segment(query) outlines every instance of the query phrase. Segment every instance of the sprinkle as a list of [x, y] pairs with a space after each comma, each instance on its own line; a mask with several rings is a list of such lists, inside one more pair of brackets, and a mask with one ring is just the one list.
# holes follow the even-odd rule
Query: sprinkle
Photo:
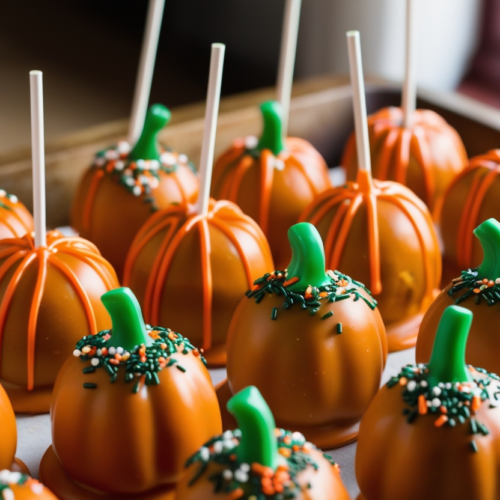
[[420, 394], [418, 398], [418, 411], [420, 415], [424, 415], [428, 413], [428, 408], [426, 403], [425, 396], [422, 394]]
[[324, 320], [329, 318], [333, 316], [334, 315], [333, 311], [329, 310], [331, 311], [329, 311], [320, 318], [323, 320]]
[[80, 350], [76, 349], [73, 352], [73, 356], [78, 357], [79, 357], [83, 354], [82, 353]]
[[442, 415], [436, 420], [435, 420], [434, 424], [436, 427], [440, 427], [445, 424], [448, 420], [448, 418], [446, 415]]
[[99, 365], [100, 364], [100, 360], [97, 358], [92, 358], [91, 361], [91, 365], [95, 367]]
[[338, 322], [336, 326], [337, 334], [342, 334], [342, 323]]
[[299, 281], [299, 278], [297, 277], [292, 277], [292, 278], [284, 282], [283, 285], [285, 287], [287, 287]]
[[95, 389], [97, 388], [97, 384], [93, 383], [89, 383], [87, 382], [83, 384], [83, 388], [88, 389]]
[[476, 443], [473, 439], [470, 443], [470, 446], [473, 452], [476, 453], [478, 452], [478, 448]]
[[278, 308], [274, 307], [271, 314], [271, 318], [272, 320], [276, 320], [278, 312]]

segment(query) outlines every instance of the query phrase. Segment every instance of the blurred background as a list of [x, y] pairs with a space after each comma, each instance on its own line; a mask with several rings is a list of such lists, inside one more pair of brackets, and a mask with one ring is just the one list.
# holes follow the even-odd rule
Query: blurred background
[[[30, 146], [28, 70], [40, 68], [44, 73], [46, 140], [83, 128], [128, 117], [130, 110], [147, 8], [147, 0], [18, 0], [0, 3], [0, 153]], [[205, 98], [211, 41], [224, 42], [227, 46], [223, 90], [223, 96], [275, 84], [284, 0], [167, 0], [157, 58], [151, 101], [163, 103], [170, 107], [201, 101]], [[457, 90], [499, 107], [500, 99], [496, 95], [500, 82], [500, 0], [420, 0], [418, 22], [418, 83], [423, 88], [451, 91]], [[398, 0], [303, 0], [295, 78], [302, 79], [324, 74], [347, 74], [348, 67], [345, 34], [349, 29], [359, 29], [361, 33], [365, 73], [395, 81], [402, 81], [404, 65], [404, 38], [405, 2]]]

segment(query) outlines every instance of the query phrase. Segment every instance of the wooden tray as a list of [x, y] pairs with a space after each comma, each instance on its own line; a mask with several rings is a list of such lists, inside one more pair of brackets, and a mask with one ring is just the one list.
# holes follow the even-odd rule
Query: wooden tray
[[[353, 126], [351, 91], [346, 77], [323, 77], [297, 83], [294, 87], [290, 119], [290, 134], [308, 139], [323, 154], [330, 166], [338, 165], [343, 145]], [[67, 225], [69, 221], [69, 210], [73, 193], [82, 174], [90, 163], [95, 152], [127, 136], [127, 120], [120, 120], [80, 131], [48, 143], [46, 148], [47, 220], [50, 227]], [[445, 117], [460, 133], [470, 156], [500, 146], [500, 112], [462, 96], [435, 92], [420, 91], [419, 107], [434, 109]], [[221, 102], [216, 148], [216, 155], [223, 151], [236, 136], [258, 135], [261, 128], [261, 120], [258, 106], [262, 101], [274, 98], [274, 89], [270, 88], [224, 98]], [[173, 109], [171, 125], [160, 134], [161, 141], [188, 155], [197, 164], [199, 159], [203, 127], [204, 103]], [[31, 209], [31, 151], [29, 148], [0, 155], [0, 187], [14, 193]], [[400, 104], [399, 85], [369, 79], [367, 86], [367, 108], [370, 113], [384, 106]]]

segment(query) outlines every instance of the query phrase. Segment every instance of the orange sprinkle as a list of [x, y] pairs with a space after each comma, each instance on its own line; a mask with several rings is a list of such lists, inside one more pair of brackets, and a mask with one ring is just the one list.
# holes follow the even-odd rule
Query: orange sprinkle
[[288, 448], [284, 448], [282, 447], [278, 449], [279, 453], [287, 458], [291, 456], [292, 451]]
[[480, 293], [481, 290], [478, 288], [476, 288], [472, 291], [477, 294]]
[[229, 457], [231, 461], [236, 461], [236, 454], [231, 454]]
[[265, 495], [267, 495], [271, 496], [275, 494], [275, 492], [274, 488], [270, 487], [264, 487], [263, 486], [262, 491]]
[[441, 406], [440, 409], [441, 413], [443, 414], [447, 414], [447, 408], [445, 406]]
[[482, 284], [487, 284], [488, 283], [488, 279], [485, 278], [482, 280]]
[[118, 353], [117, 352], [114, 356], [114, 359], [118, 361], [121, 361], [122, 360], [122, 356]]
[[278, 484], [274, 484], [274, 489], [276, 493], [280, 493], [284, 491], [284, 487], [283, 484], [279, 483]]
[[326, 297], [328, 296], [328, 292], [320, 292], [319, 295], [321, 297]]
[[480, 397], [478, 396], [474, 396], [472, 400], [471, 410], [474, 412], [476, 412], [480, 407], [482, 402]]
[[493, 280], [489, 280], [491, 281], [488, 281], [487, 286], [491, 288], [492, 287], [496, 284], [495, 283]]
[[140, 359], [141, 363], [142, 361], [143, 363], [147, 361], [147, 357], [145, 356], [141, 356]]
[[252, 291], [257, 291], [261, 289], [263, 285], [261, 284], [257, 285], [255, 285], [252, 287]]
[[101, 350], [101, 354], [104, 356], [107, 356], [108, 352], [108, 349], [105, 347], [104, 346]]
[[425, 397], [422, 393], [418, 398], [418, 411], [420, 415], [424, 415], [427, 414], [428, 410]]
[[173, 341], [175, 341], [177, 339], [177, 335], [173, 332], [171, 332], [168, 334], [168, 338]]
[[167, 344], [163, 343], [160, 345], [160, 346], [162, 350], [168, 349], [167, 348]]
[[194, 356], [199, 357], [200, 355], [200, 353], [198, 349], [195, 349], [192, 351]]
[[264, 466], [260, 464], [256, 463], [252, 463], [251, 466], [251, 470], [256, 474], [262, 477], [266, 477], [271, 478], [274, 474], [274, 472], [272, 468]]
[[407, 384], [407, 378], [405, 377], [401, 377], [399, 381], [399, 385], [403, 386]]
[[338, 286], [339, 284], [340, 286], [344, 287], [348, 285], [348, 281], [344, 279], [342, 279], [338, 282]]
[[283, 286], [286, 287], [295, 283], [299, 281], [299, 278], [297, 277], [293, 277], [283, 283]]
[[290, 445], [292, 442], [291, 437], [289, 436], [285, 436], [283, 440], [283, 441], [286, 445]]
[[265, 477], [261, 478], [261, 485], [264, 487], [271, 488], [273, 485], [272, 479], [269, 477]]
[[119, 361], [115, 359], [110, 359], [109, 362], [110, 364], [117, 365], [119, 364]]
[[448, 417], [445, 415], [441, 415], [434, 423], [434, 424], [436, 427], [440, 427], [445, 424], [448, 420]]
[[228, 494], [227, 498], [229, 499], [227, 500], [236, 500], [240, 498], [244, 495], [244, 490], [241, 488], [237, 488]]
[[155, 340], [159, 339], [160, 337], [160, 336], [158, 332], [159, 331], [153, 330], [149, 332], [149, 336]]

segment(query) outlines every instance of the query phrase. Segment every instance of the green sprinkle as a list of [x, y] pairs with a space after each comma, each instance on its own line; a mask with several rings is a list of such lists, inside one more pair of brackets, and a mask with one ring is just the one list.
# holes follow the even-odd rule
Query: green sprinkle
[[478, 431], [477, 424], [475, 419], [471, 418], [470, 423], [470, 428], [471, 434], [476, 434]]
[[476, 453], [478, 452], [478, 448], [476, 443], [473, 439], [470, 443], [470, 446], [473, 452]]
[[177, 364], [176, 367], [176, 368], [182, 372], [186, 372], [186, 369], [183, 367]]
[[336, 330], [337, 330], [337, 334], [342, 334], [342, 323], [338, 322], [340, 323], [337, 323]]
[[95, 389], [97, 388], [97, 384], [93, 383], [89, 383], [87, 382], [83, 384], [83, 388], [88, 389]]
[[333, 311], [330, 311], [328, 312], [321, 317], [322, 320], [324, 320], [329, 318], [334, 315]]
[[93, 366], [91, 366], [83, 369], [83, 373], [86, 374], [94, 373], [96, 370], [97, 369]]
[[276, 320], [278, 312], [278, 308], [274, 307], [271, 314], [271, 318], [272, 320]]

